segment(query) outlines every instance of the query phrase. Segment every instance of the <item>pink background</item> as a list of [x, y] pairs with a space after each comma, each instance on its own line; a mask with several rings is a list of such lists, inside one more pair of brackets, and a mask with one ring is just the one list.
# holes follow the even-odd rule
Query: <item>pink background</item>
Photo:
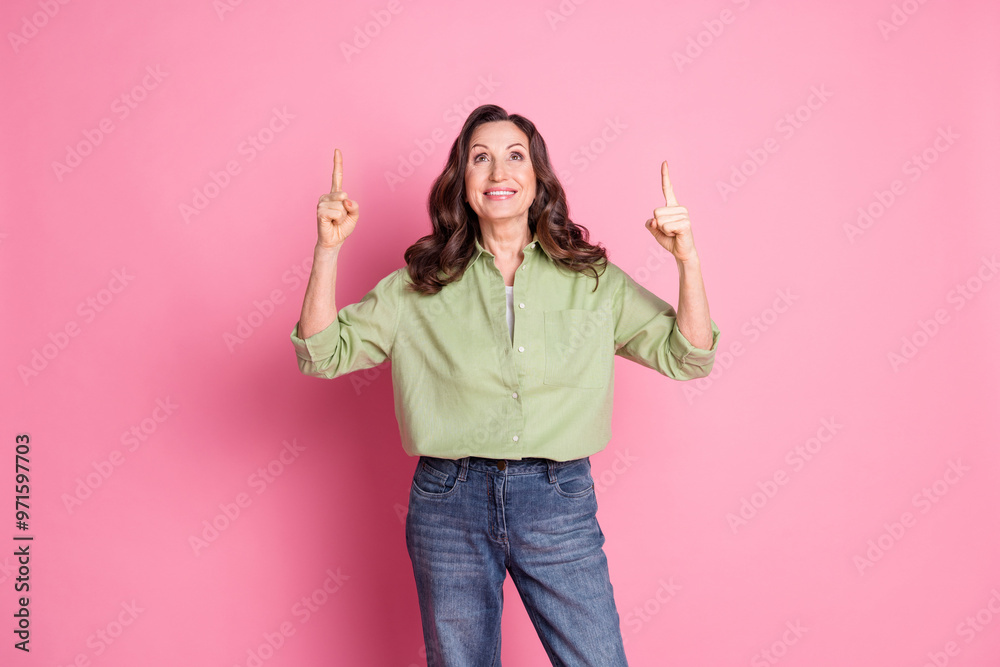
[[[297, 320], [315, 237], [315, 202], [329, 187], [334, 147], [345, 153], [344, 189], [362, 205], [361, 221], [341, 256], [338, 303], [354, 302], [403, 261], [403, 249], [428, 230], [425, 196], [469, 110], [487, 101], [528, 116], [541, 130], [567, 191], [573, 218], [609, 248], [611, 259], [666, 300], [676, 304], [677, 273], [642, 225], [661, 200], [659, 164], [668, 158], [677, 197], [690, 211], [714, 318], [723, 332], [715, 372], [710, 380], [681, 384], [619, 359], [613, 441], [592, 459], [609, 562], [629, 658], [634, 665], [996, 665], [1000, 659], [1000, 540], [997, 536], [998, 299], [997, 156], [1000, 145], [1000, 6], [993, 2], [636, 2], [510, 2], [500, 6], [420, 1], [87, 3], [34, 0], [2, 4], [5, 143], [0, 247], [4, 319], [0, 579], [0, 663], [7, 665], [423, 665], [419, 616], [402, 524], [413, 465], [400, 446], [387, 367], [329, 382], [301, 376], [288, 335]], [[31, 435], [31, 653], [14, 651], [14, 437]], [[548, 664], [509, 579], [502, 650], [505, 665]], [[873, 216], [858, 227], [859, 207]]]

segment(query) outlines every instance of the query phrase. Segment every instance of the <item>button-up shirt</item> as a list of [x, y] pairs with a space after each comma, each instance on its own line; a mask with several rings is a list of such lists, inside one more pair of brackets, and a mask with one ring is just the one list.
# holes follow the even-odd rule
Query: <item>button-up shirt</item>
[[712, 321], [712, 349], [694, 348], [678, 329], [675, 310], [609, 261], [595, 291], [593, 275], [571, 271], [555, 263], [535, 237], [523, 250], [524, 259], [516, 271], [513, 288], [513, 340], [508, 329], [505, 283], [492, 255], [477, 240], [475, 254], [463, 276], [430, 296], [407, 289], [410, 278], [405, 266], [385, 277], [357, 303], [341, 307], [330, 326], [304, 340], [298, 336], [298, 322], [290, 333], [302, 374], [329, 379], [391, 361], [395, 411], [404, 450], [409, 454], [455, 459], [468, 456], [504, 459], [539, 457], [562, 461], [585, 457], [604, 449], [610, 440], [615, 353], [680, 381], [708, 376], [718, 344], [719, 330]]

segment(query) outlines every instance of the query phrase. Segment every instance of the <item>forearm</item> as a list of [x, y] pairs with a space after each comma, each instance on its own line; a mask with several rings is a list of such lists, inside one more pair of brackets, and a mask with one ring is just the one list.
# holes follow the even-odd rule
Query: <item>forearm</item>
[[340, 246], [331, 249], [316, 245], [312, 267], [306, 290], [298, 326], [298, 336], [303, 339], [307, 338], [327, 328], [337, 317], [335, 298], [337, 264]]
[[695, 347], [702, 349], [711, 349], [713, 336], [708, 302], [701, 271], [700, 260], [696, 257], [686, 261], [677, 261], [679, 280], [679, 293], [677, 310], [677, 324], [684, 337]]

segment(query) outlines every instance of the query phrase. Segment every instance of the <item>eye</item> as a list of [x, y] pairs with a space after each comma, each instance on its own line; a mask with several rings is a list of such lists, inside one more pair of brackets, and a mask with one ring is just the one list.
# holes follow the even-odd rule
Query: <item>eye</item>
[[523, 154], [517, 151], [516, 151], [512, 153], [512, 156], [516, 156], [522, 160], [524, 159], [524, 158]]
[[484, 153], [480, 153], [476, 155], [474, 159], [474, 162], [478, 162], [480, 157], [486, 157], [486, 154]]

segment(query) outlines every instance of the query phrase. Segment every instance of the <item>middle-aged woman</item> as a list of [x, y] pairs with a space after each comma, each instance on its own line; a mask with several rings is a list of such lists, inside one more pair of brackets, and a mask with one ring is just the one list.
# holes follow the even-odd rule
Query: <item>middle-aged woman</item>
[[[608, 261], [604, 247], [590, 244], [587, 229], [570, 221], [564, 192], [550, 164], [545, 143], [530, 120], [491, 104], [473, 110], [451, 148], [446, 166], [432, 186], [428, 205], [433, 231], [405, 250], [406, 265], [384, 278], [358, 302], [336, 309], [335, 284], [338, 253], [359, 219], [359, 205], [342, 190], [343, 162], [336, 150], [332, 189], [318, 204], [318, 240], [300, 319], [291, 334], [301, 372], [328, 379], [391, 360], [396, 415], [404, 451], [418, 458], [411, 486], [405, 534], [415, 579], [429, 665], [482, 666], [499, 664], [503, 582], [509, 572], [552, 665], [627, 665], [604, 546], [589, 458], [610, 441], [614, 354], [625, 357], [680, 381], [705, 376], [711, 369], [720, 331], [712, 322], [687, 211], [676, 204], [665, 161], [661, 172], [665, 205], [655, 209], [645, 228], [676, 260], [680, 286], [677, 311]], [[608, 210], [618, 209], [610, 192]]]

